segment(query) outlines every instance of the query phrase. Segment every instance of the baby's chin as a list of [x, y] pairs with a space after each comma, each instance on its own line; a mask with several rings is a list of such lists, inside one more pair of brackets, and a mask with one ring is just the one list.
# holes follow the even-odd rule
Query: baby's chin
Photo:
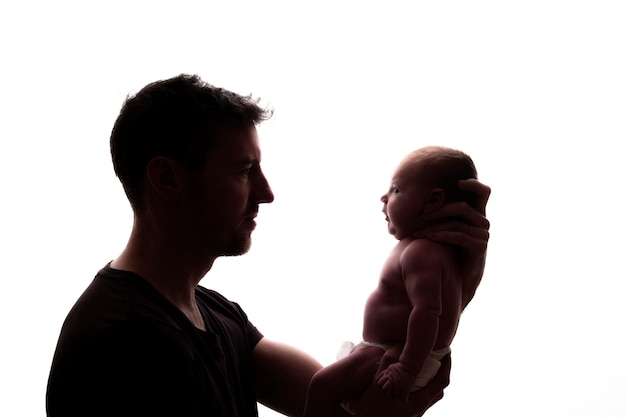
[[400, 232], [396, 230], [392, 231], [390, 229], [389, 233], [397, 240], [400, 241], [407, 238], [413, 238], [412, 233]]
[[427, 228], [416, 228], [401, 230], [396, 227], [390, 223], [388, 223], [388, 232], [398, 240], [402, 240], [408, 238], [414, 239], [425, 238], [427, 237], [428, 232]]

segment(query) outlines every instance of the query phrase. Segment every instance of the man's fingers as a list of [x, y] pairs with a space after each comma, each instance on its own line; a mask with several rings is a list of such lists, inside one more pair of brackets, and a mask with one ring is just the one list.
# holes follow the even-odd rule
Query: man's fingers
[[477, 227], [489, 230], [490, 224], [486, 217], [467, 203], [462, 201], [445, 204], [440, 208], [427, 215], [423, 216], [425, 220], [430, 221], [446, 220], [448, 219], [455, 218], [462, 219], [464, 223]]
[[398, 360], [399, 359], [394, 356], [393, 356], [385, 354], [386, 355], [383, 355], [380, 361], [380, 363], [378, 371], [381, 372], [387, 368], [390, 365]]
[[477, 205], [476, 209], [484, 216], [486, 215], [486, 206], [491, 193], [491, 188], [475, 179], [470, 179], [466, 180], [462, 180], [457, 183], [460, 189], [474, 193], [477, 197]]
[[463, 222], [456, 220], [450, 220], [445, 222], [426, 227], [416, 232], [413, 236], [417, 238], [429, 237], [434, 234], [440, 235], [443, 232], [449, 232], [455, 234], [450, 236], [457, 236], [456, 233], [460, 234], [464, 234], [468, 237], [487, 242], [489, 240], [490, 234], [488, 228], [484, 228], [476, 226], [471, 226]]
[[[441, 359], [441, 365], [439, 370], [432, 381], [425, 386], [416, 391], [409, 393], [408, 402], [408, 408], [413, 412], [408, 415], [416, 416], [422, 416], [428, 408], [443, 398], [443, 390], [448, 386], [451, 366], [451, 358], [449, 354]], [[427, 403], [427, 407], [423, 406]], [[396, 414], [397, 416], [401, 414]]]
[[392, 386], [391, 381], [386, 381], [382, 387], [383, 392], [384, 392], [388, 394], [391, 392]]
[[[428, 238], [435, 242], [446, 243], [454, 242], [454, 244], [463, 248], [473, 253], [484, 253], [487, 248], [489, 236], [489, 231], [483, 231], [479, 233], [484, 237], [480, 238], [470, 236], [463, 232], [456, 232], [442, 231], [440, 232], [433, 232], [428, 235]], [[472, 230], [472, 235], [479, 230]]]
[[390, 365], [398, 361], [403, 348], [403, 344], [397, 344], [388, 348], [385, 352], [380, 361], [379, 368], [378, 366], [377, 374], [381, 372], [386, 369]]

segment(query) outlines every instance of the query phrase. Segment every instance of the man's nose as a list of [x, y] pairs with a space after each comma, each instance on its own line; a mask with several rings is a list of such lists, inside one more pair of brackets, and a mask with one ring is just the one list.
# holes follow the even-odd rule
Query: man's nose
[[256, 190], [255, 191], [257, 203], [270, 203], [274, 201], [274, 195], [272, 190], [266, 177], [261, 173], [256, 186]]

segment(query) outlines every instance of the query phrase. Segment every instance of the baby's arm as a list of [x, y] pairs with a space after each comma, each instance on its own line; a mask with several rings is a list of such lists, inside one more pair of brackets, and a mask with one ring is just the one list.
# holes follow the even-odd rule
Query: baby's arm
[[391, 365], [379, 375], [377, 382], [384, 391], [397, 398], [406, 399], [414, 383], [434, 345], [437, 336], [441, 311], [441, 245], [421, 238], [413, 242], [405, 249], [400, 259], [405, 287], [412, 309], [409, 319], [406, 337], [406, 341], [398, 362]]

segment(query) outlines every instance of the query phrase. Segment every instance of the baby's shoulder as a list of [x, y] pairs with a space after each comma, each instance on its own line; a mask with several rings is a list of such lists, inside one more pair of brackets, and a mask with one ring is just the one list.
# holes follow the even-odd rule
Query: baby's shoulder
[[424, 253], [434, 255], [440, 254], [442, 255], [453, 252], [454, 247], [444, 244], [439, 243], [426, 238], [411, 238], [406, 241], [403, 250], [404, 253]]
[[410, 239], [406, 241], [401, 251], [400, 257], [400, 261], [403, 265], [407, 262], [412, 263], [416, 262], [425, 263], [432, 265], [439, 263], [447, 263], [454, 262], [458, 255], [458, 251], [454, 246], [443, 244], [424, 238]]

